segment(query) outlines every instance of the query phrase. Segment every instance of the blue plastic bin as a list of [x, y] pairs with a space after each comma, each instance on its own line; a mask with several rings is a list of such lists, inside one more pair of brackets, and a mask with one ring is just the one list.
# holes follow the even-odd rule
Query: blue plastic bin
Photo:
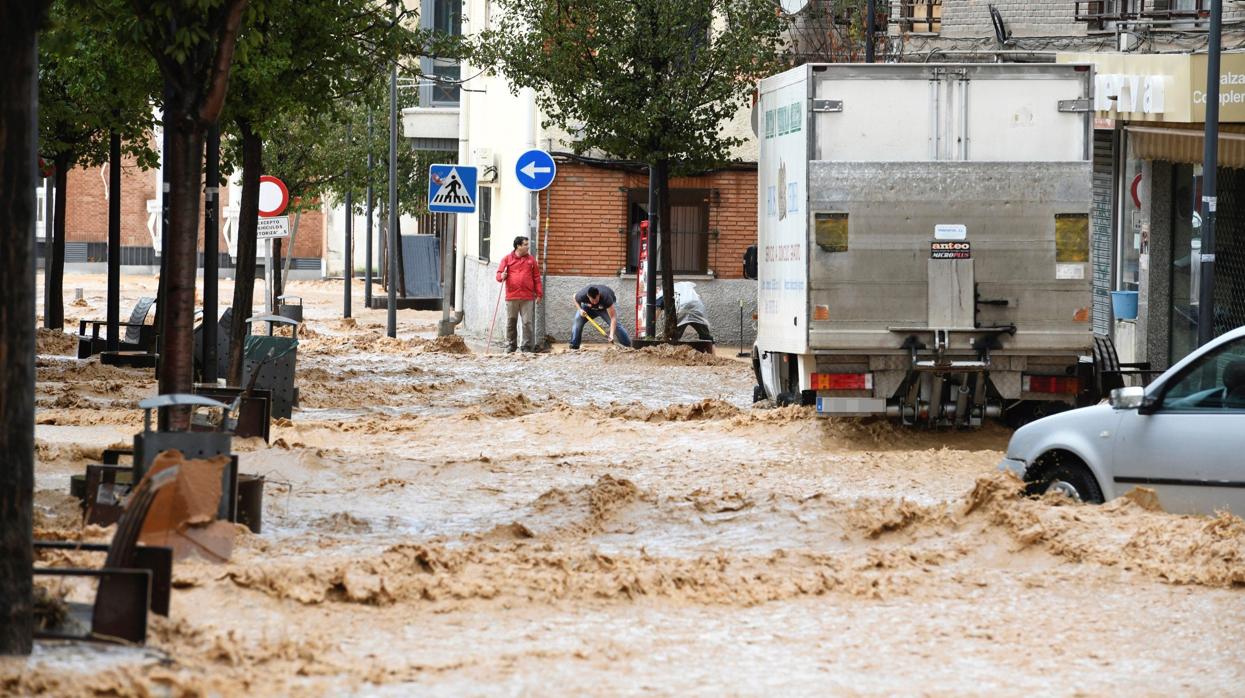
[[1135, 320], [1138, 313], [1138, 291], [1111, 291], [1113, 314], [1117, 320]]

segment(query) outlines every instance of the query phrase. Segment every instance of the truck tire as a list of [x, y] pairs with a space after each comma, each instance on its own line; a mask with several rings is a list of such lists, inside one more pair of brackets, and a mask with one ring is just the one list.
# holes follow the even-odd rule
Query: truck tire
[[1104, 496], [1096, 479], [1088, 467], [1077, 458], [1065, 453], [1045, 455], [1036, 469], [1032, 468], [1026, 475], [1026, 494], [1032, 496], [1040, 496], [1051, 490], [1061, 491], [1072, 498], [1085, 503], [1101, 504], [1104, 500]]
[[754, 386], [752, 398], [753, 403], [761, 402], [767, 399], [764, 387], [758, 384]]

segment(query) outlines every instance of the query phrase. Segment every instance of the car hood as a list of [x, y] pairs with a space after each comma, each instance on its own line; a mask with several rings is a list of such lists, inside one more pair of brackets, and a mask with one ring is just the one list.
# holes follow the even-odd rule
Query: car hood
[[1036, 456], [1035, 449], [1045, 450], [1052, 447], [1073, 447], [1094, 438], [1103, 431], [1112, 431], [1119, 420], [1122, 411], [1103, 403], [1087, 407], [1066, 411], [1031, 422], [1016, 431], [1009, 442], [1007, 453], [1008, 457], [1027, 461]]

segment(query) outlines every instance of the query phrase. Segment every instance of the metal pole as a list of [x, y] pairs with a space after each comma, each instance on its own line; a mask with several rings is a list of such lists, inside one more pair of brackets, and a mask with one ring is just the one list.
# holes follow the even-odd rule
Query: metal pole
[[372, 174], [374, 163], [374, 158], [371, 146], [374, 140], [373, 117], [369, 108], [367, 119], [368, 127], [368, 142], [366, 204], [365, 265], [365, 288], [364, 292], [365, 308], [371, 309], [372, 299], [373, 267], [373, 226], [374, 204], [374, 191], [372, 183]]
[[51, 304], [51, 286], [50, 282], [54, 231], [54, 223], [55, 207], [54, 176], [44, 177], [45, 211], [43, 257], [44, 288], [43, 286], [44, 328], [64, 330], [61, 328], [53, 328], [48, 322], [48, 309]]
[[875, 62], [875, 0], [868, 0], [866, 4], [866, 19], [865, 23], [866, 39], [866, 50], [865, 63], [871, 63]]
[[647, 258], [642, 271], [646, 273], [645, 329], [644, 336], [651, 339], [656, 337], [655, 325], [656, 313], [655, 299], [657, 292], [656, 266], [653, 262], [656, 254], [656, 230], [658, 222], [658, 201], [655, 165], [649, 164], [648, 198], [648, 226], [646, 234]]
[[450, 336], [454, 334], [455, 323], [451, 320], [452, 311], [453, 275], [455, 259], [455, 230], [458, 217], [454, 214], [440, 214], [435, 216], [430, 216], [435, 222], [439, 236], [441, 260], [441, 294], [442, 318], [438, 326], [438, 336]]
[[[398, 223], [397, 170], [396, 164], [397, 154], [397, 115], [397, 64], [396, 60], [391, 64], [389, 94], [389, 149], [388, 194], [389, 224], [387, 308], [387, 337], [396, 338], [396, 293], [399, 276], [398, 271]], [[392, 4], [393, 11], [396, 17], [397, 4]]]
[[273, 270], [273, 238], [265, 239], [264, 254], [264, 315], [269, 315], [273, 314], [273, 297], [275, 290], [272, 284], [275, 284]]
[[120, 259], [121, 197], [121, 141], [119, 132], [114, 130], [110, 133], [109, 156], [109, 186], [107, 251], [107, 305], [106, 309], [107, 329], [106, 349], [115, 353], [119, 348]]
[[[545, 189], [545, 223], [543, 232], [541, 236], [541, 253], [539, 258], [542, 286], [542, 295], [547, 286], [547, 261], [550, 230], [551, 204], [551, 187]], [[547, 307], [546, 298], [542, 297], [537, 303], [537, 311], [534, 324], [536, 329], [536, 335], [534, 349], [539, 350], [545, 349], [547, 345], [545, 339], [548, 335], [547, 324]]]
[[1199, 290], [1198, 345], [1204, 345], [1215, 336], [1214, 316], [1215, 223], [1217, 203], [1217, 155], [1218, 135], [1222, 0], [1212, 0], [1208, 44], [1203, 165], [1203, 179], [1201, 241], [1200, 251], [1201, 281]]
[[219, 124], [213, 124], [208, 131], [206, 140], [205, 223], [204, 241], [203, 294], [204, 312], [202, 330], [202, 382], [214, 385], [218, 378], [218, 358], [217, 354], [219, 294], [219, 174], [220, 134]]
[[[343, 318], [351, 318], [351, 284], [353, 273], [353, 254], [352, 247], [353, 225], [353, 204], [352, 191], [348, 188], [345, 194], [344, 260], [344, 283]], [[349, 122], [346, 127], [346, 147], [349, 154], [351, 142], [352, 126]], [[349, 188], [350, 172], [348, 164], [344, 178]]]
[[[167, 335], [168, 284], [169, 246], [171, 221], [170, 216], [172, 169], [170, 159], [171, 151], [171, 135], [173, 128], [168, 112], [169, 106], [172, 102], [172, 87], [166, 79], [164, 88], [165, 106], [162, 115], [161, 181], [160, 276], [157, 297], [157, 309], [156, 314], [158, 353], [156, 372], [157, 377], [163, 376], [164, 363], [168, 354], [166, 349]], [[158, 410], [158, 429], [163, 430], [168, 428], [167, 410]]]

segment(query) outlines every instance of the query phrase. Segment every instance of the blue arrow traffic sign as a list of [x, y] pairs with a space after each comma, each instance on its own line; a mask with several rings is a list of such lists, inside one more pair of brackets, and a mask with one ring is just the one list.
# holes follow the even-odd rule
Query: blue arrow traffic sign
[[530, 149], [519, 156], [515, 164], [515, 173], [519, 183], [527, 189], [533, 191], [540, 191], [546, 189], [553, 181], [556, 175], [556, 164], [551, 156], [545, 151], [538, 149]]
[[432, 164], [429, 171], [428, 210], [432, 212], [449, 213], [472, 213], [476, 211], [478, 170], [475, 166], [444, 164]]

